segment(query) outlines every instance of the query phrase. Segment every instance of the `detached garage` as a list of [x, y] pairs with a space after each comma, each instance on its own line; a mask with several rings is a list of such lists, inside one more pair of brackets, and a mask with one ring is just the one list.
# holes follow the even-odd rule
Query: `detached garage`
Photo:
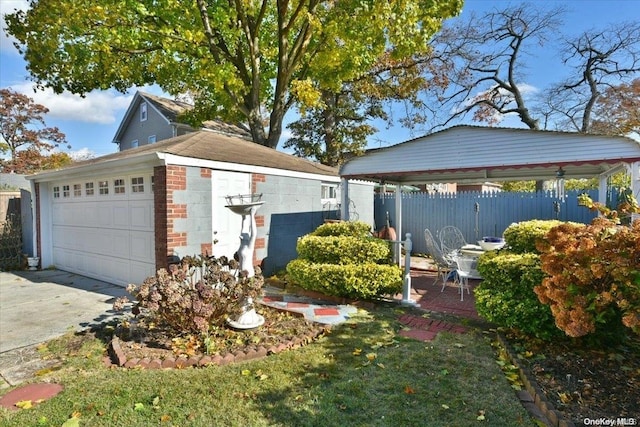
[[[225, 207], [227, 195], [260, 193], [265, 203], [255, 215], [258, 230], [253, 263], [262, 266], [266, 274], [279, 270], [296, 256], [295, 246], [297, 238], [313, 230], [339, 208], [340, 180], [336, 169], [304, 160], [245, 140], [205, 131], [201, 131], [78, 163], [70, 167], [30, 176], [34, 198], [34, 246], [42, 268], [53, 267], [125, 286], [129, 283], [139, 283], [162, 267], [167, 267], [170, 259], [187, 255], [206, 254], [233, 256], [238, 247], [241, 219]], [[373, 184], [353, 182], [349, 191], [349, 204], [356, 207], [360, 219], [373, 225]]]

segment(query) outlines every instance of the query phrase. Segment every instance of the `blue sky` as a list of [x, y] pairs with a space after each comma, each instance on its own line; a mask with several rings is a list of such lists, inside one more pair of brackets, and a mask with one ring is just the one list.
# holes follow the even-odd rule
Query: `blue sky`
[[[4, 21], [2, 19], [2, 34], [0, 38], [0, 88], [10, 87], [31, 97], [37, 102], [46, 106], [51, 111], [45, 118], [47, 125], [56, 126], [66, 134], [72, 152], [89, 153], [97, 156], [115, 152], [118, 148], [111, 141], [135, 91], [135, 87], [126, 95], [115, 91], [94, 91], [83, 98], [67, 93], [58, 96], [49, 91], [34, 93], [32, 85], [28, 80], [26, 65], [6, 35]], [[603, 28], [609, 24], [640, 18], [640, 0], [566, 0], [562, 1], [540, 0], [530, 0], [529, 3], [543, 4], [546, 8], [563, 4], [567, 10], [563, 35], [570, 36], [579, 34], [586, 30]], [[547, 48], [538, 50], [530, 62], [526, 83], [533, 88], [542, 89], [550, 83], [559, 80], [563, 75], [559, 63], [551, 56], [552, 50]], [[398, 126], [387, 129], [382, 126], [379, 132], [371, 138], [370, 148], [394, 144], [417, 136]], [[467, 0], [461, 14], [463, 18], [472, 12], [481, 13], [497, 8], [502, 8], [510, 4], [521, 3], [499, 0]], [[27, 1], [11, 0], [0, 0], [0, 16], [11, 12], [16, 8], [23, 9], [27, 7]], [[506, 120], [502, 126], [519, 126], [519, 122]], [[142, 89], [159, 95], [163, 95], [156, 87]]]

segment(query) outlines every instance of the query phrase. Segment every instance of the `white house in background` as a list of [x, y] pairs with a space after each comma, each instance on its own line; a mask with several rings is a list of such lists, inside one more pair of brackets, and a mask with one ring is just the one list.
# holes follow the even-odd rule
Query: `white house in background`
[[251, 136], [247, 129], [239, 125], [233, 125], [217, 120], [210, 120], [203, 123], [202, 129], [195, 129], [190, 126], [179, 122], [180, 114], [193, 108], [193, 106], [187, 103], [157, 96], [138, 91], [134, 96], [119, 126], [112, 142], [118, 144], [120, 151], [138, 147], [200, 130], [205, 130], [225, 135], [251, 140]]
[[[245, 139], [209, 131], [198, 131], [77, 163], [66, 168], [30, 176], [33, 198], [35, 239], [35, 252], [44, 268], [51, 266], [120, 285], [139, 283], [159, 269], [167, 266], [171, 257], [201, 254], [233, 256], [239, 245], [241, 218], [226, 208], [228, 195], [261, 193], [264, 203], [255, 215], [258, 230], [253, 263], [262, 266], [266, 275], [284, 268], [296, 255], [296, 240], [324, 223], [327, 208], [336, 209], [342, 193], [337, 169], [309, 161], [259, 145]], [[351, 215], [358, 214], [359, 219], [373, 225], [373, 183], [352, 182], [347, 199]]]

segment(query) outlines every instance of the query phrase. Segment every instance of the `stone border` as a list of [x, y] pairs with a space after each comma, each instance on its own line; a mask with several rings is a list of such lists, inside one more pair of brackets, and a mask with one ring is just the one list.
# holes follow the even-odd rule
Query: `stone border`
[[296, 349], [312, 342], [332, 329], [328, 326], [318, 326], [308, 334], [304, 336], [295, 337], [288, 342], [275, 345], [269, 347], [259, 346], [249, 346], [242, 350], [214, 356], [202, 355], [187, 357], [170, 357], [165, 359], [137, 358], [133, 358], [129, 359], [120, 344], [120, 339], [115, 336], [110, 342], [108, 348], [108, 353], [113, 363], [118, 366], [128, 368], [159, 369], [166, 369], [192, 367], [202, 367], [212, 365], [222, 366], [234, 363], [259, 359], [269, 355], [279, 353], [283, 351]]
[[562, 414], [556, 410], [552, 403], [546, 397], [544, 393], [535, 380], [533, 376], [528, 369], [520, 364], [515, 351], [508, 342], [505, 336], [498, 332], [497, 335], [498, 340], [507, 353], [512, 364], [518, 368], [519, 375], [524, 385], [526, 390], [531, 396], [535, 405], [547, 419], [551, 424], [552, 427], [576, 427], [572, 421], [564, 419]]

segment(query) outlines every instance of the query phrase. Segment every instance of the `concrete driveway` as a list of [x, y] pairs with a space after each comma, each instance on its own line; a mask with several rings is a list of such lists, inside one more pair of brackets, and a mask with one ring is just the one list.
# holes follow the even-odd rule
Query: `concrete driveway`
[[[107, 320], [117, 314], [113, 312], [112, 305], [116, 297], [128, 295], [124, 288], [94, 279], [58, 270], [0, 272], [0, 376], [4, 381], [4, 385], [14, 385], [24, 380], [24, 375], [16, 371], [24, 370], [29, 363], [37, 364], [35, 347], [40, 343], [60, 336], [70, 330], [82, 330]], [[0, 389], [3, 385], [0, 380]]]

